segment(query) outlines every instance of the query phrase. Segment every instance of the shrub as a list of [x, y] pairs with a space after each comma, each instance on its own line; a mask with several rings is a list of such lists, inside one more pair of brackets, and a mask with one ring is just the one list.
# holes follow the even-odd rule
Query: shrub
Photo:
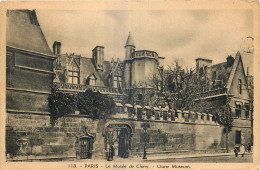
[[52, 92], [48, 99], [50, 112], [51, 124], [53, 126], [54, 126], [58, 118], [69, 114], [74, 112], [75, 111], [76, 103], [76, 98], [74, 94], [64, 93], [58, 91], [56, 86], [55, 85], [52, 89]]
[[77, 100], [77, 107], [82, 115], [83, 114], [84, 114], [88, 115], [94, 119], [103, 118], [105, 118], [114, 113], [115, 105], [115, 103], [112, 97], [102, 94], [99, 92], [93, 92], [93, 91], [89, 89], [84, 92], [78, 93]]

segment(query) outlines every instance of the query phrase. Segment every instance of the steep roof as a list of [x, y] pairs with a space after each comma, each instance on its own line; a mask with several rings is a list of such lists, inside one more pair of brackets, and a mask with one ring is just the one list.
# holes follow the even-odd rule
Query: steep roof
[[[221, 63], [220, 63], [213, 65], [212, 66], [208, 68], [208, 71], [210, 75], [214, 72], [212, 71], [216, 71], [218, 76], [218, 80], [222, 80], [222, 86], [225, 87], [226, 87], [228, 81], [230, 76], [231, 71], [233, 66], [229, 67], [228, 68], [227, 62], [223, 62]], [[211, 78], [210, 79], [213, 81]]]
[[228, 66], [227, 62], [224, 62], [213, 65], [208, 68], [208, 74], [209, 78], [213, 81], [210, 77], [211, 77], [213, 71], [217, 71], [218, 79], [222, 81], [222, 87], [229, 88], [230, 88], [235, 72], [240, 60], [241, 60], [241, 55], [239, 51], [235, 54], [235, 58], [233, 63], [232, 66]]
[[51, 51], [47, 43], [39, 24], [36, 15], [35, 11], [27, 10], [8, 10], [7, 13], [7, 23], [6, 38], [7, 46], [9, 46], [26, 50], [45, 54], [52, 55]]
[[[232, 70], [230, 74], [230, 76], [226, 87], [229, 88], [230, 88], [235, 74], [237, 67], [239, 63], [240, 60], [242, 62], [241, 57], [241, 55], [239, 51], [238, 51], [236, 55]], [[242, 68], [244, 75], [245, 75], [243, 65], [242, 63], [242, 67], [243, 69]]]
[[[85, 84], [87, 79], [90, 75], [95, 75], [95, 76], [97, 79], [97, 85], [100, 86], [108, 86], [108, 82], [107, 78], [110, 70], [111, 70], [111, 66], [109, 61], [104, 61], [103, 68], [104, 68], [102, 72], [97, 71], [94, 64], [93, 59], [91, 58], [81, 57], [80, 55], [80, 77], [81, 77], [80, 81], [81, 84]], [[62, 54], [60, 58], [61, 66], [62, 66], [64, 70], [66, 66], [68, 61], [68, 55], [66, 54]], [[56, 70], [56, 74], [64, 74], [64, 71]], [[63, 75], [59, 76], [62, 77], [63, 77]], [[58, 82], [60, 81], [56, 80], [54, 81], [58, 81]], [[74, 55], [73, 53], [72, 55]], [[59, 73], [60, 72], [62, 73]]]
[[126, 42], [126, 45], [124, 46], [135, 46], [134, 43], [131, 33], [129, 32], [128, 38]]

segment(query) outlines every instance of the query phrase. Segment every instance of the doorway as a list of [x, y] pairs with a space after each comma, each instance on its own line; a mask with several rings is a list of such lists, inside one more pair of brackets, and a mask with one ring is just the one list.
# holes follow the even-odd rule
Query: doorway
[[241, 144], [241, 131], [235, 131], [235, 144]]
[[108, 126], [106, 130], [105, 143], [105, 149], [108, 155], [111, 151], [112, 146], [114, 151], [114, 159], [119, 158], [127, 158], [129, 157], [129, 153], [131, 142], [131, 130], [127, 125], [119, 124], [112, 124]]

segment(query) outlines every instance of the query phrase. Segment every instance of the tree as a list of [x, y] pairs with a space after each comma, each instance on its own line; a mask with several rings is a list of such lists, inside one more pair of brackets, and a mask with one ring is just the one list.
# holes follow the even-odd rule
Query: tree
[[214, 115], [219, 124], [224, 127], [224, 134], [226, 134], [226, 151], [227, 153], [229, 149], [228, 146], [228, 136], [229, 132], [231, 132], [233, 126], [233, 122], [232, 113], [230, 105], [230, 98], [227, 98], [226, 101], [227, 102], [223, 105], [219, 105], [216, 109], [216, 113], [215, 111]]
[[102, 117], [104, 118], [114, 113], [115, 103], [112, 97], [102, 94], [99, 92], [93, 92], [93, 91], [89, 89], [84, 92], [82, 92], [78, 93], [77, 98], [77, 107], [79, 110], [81, 114], [85, 114], [88, 115], [94, 119], [97, 119]]
[[190, 109], [191, 103], [193, 103], [196, 98], [196, 95], [201, 87], [198, 81], [199, 81], [198, 76], [195, 70], [193, 69], [184, 68], [180, 65], [178, 61], [175, 61], [175, 63], [171, 65], [169, 65], [167, 70], [159, 70], [158, 73], [154, 74], [152, 78], [151, 79], [151, 84], [152, 84], [154, 88], [156, 88], [158, 92], [158, 96], [163, 98], [167, 104], [169, 108], [169, 109], [182, 110], [186, 109]]

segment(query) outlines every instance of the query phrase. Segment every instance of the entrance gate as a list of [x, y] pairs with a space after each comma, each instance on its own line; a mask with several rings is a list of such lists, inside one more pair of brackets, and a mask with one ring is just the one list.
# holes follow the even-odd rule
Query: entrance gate
[[114, 149], [114, 156], [118, 156], [122, 158], [128, 158], [129, 156], [129, 151], [131, 148], [131, 140], [132, 130], [130, 126], [126, 124], [111, 124], [106, 127], [105, 136], [105, 149], [107, 153], [107, 155], [111, 154], [112, 150], [111, 148], [113, 147]]

